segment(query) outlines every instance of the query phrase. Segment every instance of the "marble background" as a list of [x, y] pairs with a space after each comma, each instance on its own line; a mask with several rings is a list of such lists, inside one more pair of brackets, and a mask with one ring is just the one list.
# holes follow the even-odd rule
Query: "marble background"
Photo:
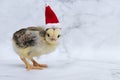
[[[38, 79], [47, 80], [45, 79], [56, 80], [74, 80], [72, 79], [81, 80], [119, 80], [120, 78], [120, 23], [120, 1], [118, 0], [0, 0], [0, 47], [1, 51], [0, 56], [1, 64], [0, 68], [2, 75], [0, 75], [0, 79], [3, 80], [20, 80], [18, 79], [24, 80], [26, 79], [33, 80], [33, 78]], [[63, 32], [60, 46], [58, 48], [53, 54], [44, 56], [40, 59], [39, 58], [40, 61], [48, 63], [50, 66], [50, 68], [44, 71], [37, 71], [29, 73], [24, 70], [21, 68], [25, 65], [20, 65], [18, 64], [22, 64], [15, 53], [12, 48], [11, 41], [13, 33], [21, 28], [31, 26], [35, 26], [44, 25], [44, 8], [45, 2], [49, 3], [50, 5], [57, 15], [61, 23]], [[59, 73], [59, 74], [48, 76], [50, 73]], [[2, 71], [7, 69], [11, 69], [6, 72]], [[10, 74], [13, 72], [17, 72], [17, 74]], [[20, 75], [18, 74], [24, 74], [24, 76]], [[33, 75], [34, 76], [29, 76], [29, 75]], [[39, 74], [41, 75], [43, 76], [39, 76]]]
[[10, 57], [8, 58], [13, 58], [15, 57], [14, 53], [13, 55], [6, 53], [6, 51], [11, 51], [9, 52], [13, 53], [11, 45], [11, 39], [14, 32], [19, 29], [24, 27], [33, 26], [44, 25], [44, 5], [45, 5], [44, 1], [50, 4], [53, 10], [54, 10], [58, 17], [61, 23], [63, 32], [61, 43], [61, 47], [57, 50], [61, 51], [61, 56], [69, 56], [77, 58], [84, 59], [97, 60], [95, 59], [102, 60], [111, 60], [120, 61], [120, 48], [120, 26], [119, 28], [120, 22], [120, 11], [119, 7], [120, 1], [118, 0], [45, 0], [47, 1], [43, 0], [42, 1], [38, 0], [30, 0], [32, 1], [26, 0], [27, 1], [21, 0], [14, 0], [10, 1], [2, 0], [0, 2], [0, 27], [1, 25], [0, 34], [1, 34], [0, 41], [1, 46], [3, 54], [4, 55], [0, 55], [4, 60], [8, 54]]

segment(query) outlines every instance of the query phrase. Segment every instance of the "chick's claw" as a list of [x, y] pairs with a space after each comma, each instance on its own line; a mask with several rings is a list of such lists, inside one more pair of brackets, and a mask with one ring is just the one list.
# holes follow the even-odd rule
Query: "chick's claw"
[[27, 66], [26, 68], [28, 71], [32, 69], [35, 69], [42, 70], [43, 68], [39, 66], [35, 66], [29, 65], [31, 66]]
[[34, 66], [37, 66], [47, 68], [49, 66], [46, 64], [34, 64]]
[[46, 64], [37, 64], [41, 67], [47, 68], [49, 66]]

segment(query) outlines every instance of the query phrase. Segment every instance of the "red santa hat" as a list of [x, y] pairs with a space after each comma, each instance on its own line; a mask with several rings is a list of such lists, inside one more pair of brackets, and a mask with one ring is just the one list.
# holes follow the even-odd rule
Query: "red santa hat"
[[45, 18], [46, 28], [57, 28], [55, 27], [60, 28], [61, 28], [59, 21], [56, 15], [49, 5], [47, 4], [45, 8]]

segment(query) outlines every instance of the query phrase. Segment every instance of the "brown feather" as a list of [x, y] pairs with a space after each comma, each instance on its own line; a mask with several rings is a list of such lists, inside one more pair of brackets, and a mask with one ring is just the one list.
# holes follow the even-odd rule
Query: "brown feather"
[[[33, 33], [36, 31], [40, 32], [39, 33], [39, 36], [44, 37], [45, 33], [44, 29], [41, 27], [27, 27], [29, 28], [24, 28], [19, 30], [14, 33], [13, 38], [13, 39], [18, 47], [22, 48], [26, 48], [32, 46], [34, 46], [36, 44], [37, 36]], [[28, 31], [32, 32], [28, 34], [27, 31]]]

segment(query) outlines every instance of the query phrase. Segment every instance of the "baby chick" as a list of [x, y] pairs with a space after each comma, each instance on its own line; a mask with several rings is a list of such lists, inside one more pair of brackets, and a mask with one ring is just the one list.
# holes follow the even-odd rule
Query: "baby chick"
[[[20, 57], [22, 61], [23, 61], [26, 66], [27, 71], [28, 70], [35, 69], [42, 69], [46, 67], [49, 67], [45, 64], [40, 64], [36, 62], [33, 58], [33, 57], [37, 57], [42, 55], [44, 54], [48, 54], [54, 51], [56, 48], [59, 42], [61, 34], [61, 29], [59, 28], [49, 28], [45, 29], [42, 27], [30, 27], [21, 29], [20, 30], [15, 32], [13, 36], [13, 47], [15, 51]], [[30, 60], [33, 64], [32, 66], [27, 60]]]

